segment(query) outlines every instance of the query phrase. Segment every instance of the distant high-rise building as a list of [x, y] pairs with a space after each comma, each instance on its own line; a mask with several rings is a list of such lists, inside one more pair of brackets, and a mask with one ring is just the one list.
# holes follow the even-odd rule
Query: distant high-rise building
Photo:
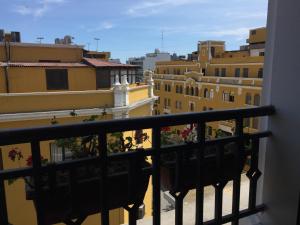
[[2, 29], [0, 29], [0, 42], [3, 42], [4, 40], [4, 30]]
[[61, 39], [60, 38], [56, 38], [55, 40], [55, 44], [62, 44], [71, 45], [72, 43], [72, 41], [73, 37], [69, 35], [65, 35], [67, 36], [63, 36], [65, 37]]
[[0, 29], [0, 42], [6, 41], [13, 42], [21, 42], [21, 33], [16, 31], [13, 31], [9, 33], [5, 33], [5, 30], [4, 29]]
[[137, 79], [143, 79], [143, 72], [147, 70], [149, 70], [154, 71], [156, 62], [169, 61], [171, 60], [171, 58], [170, 54], [166, 52], [162, 52], [158, 49], [155, 49], [154, 53], [147, 53], [145, 57], [138, 57], [130, 58], [127, 60], [127, 64], [135, 65], [140, 66], [140, 68], [142, 69], [138, 70], [139, 75], [138, 73]]
[[12, 31], [11, 34], [11, 42], [21, 42], [21, 36], [20, 32]]

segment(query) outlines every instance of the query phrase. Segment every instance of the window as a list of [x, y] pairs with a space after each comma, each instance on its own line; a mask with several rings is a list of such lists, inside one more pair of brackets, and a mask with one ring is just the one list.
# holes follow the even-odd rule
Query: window
[[182, 109], [182, 102], [180, 101], [176, 101], [175, 104], [176, 109]]
[[189, 87], [186, 87], [186, 95], [189, 95]]
[[243, 77], [246, 77], [246, 79], [249, 75], [249, 69], [248, 68], [244, 68], [243, 71]]
[[240, 77], [240, 68], [236, 68], [235, 71], [235, 77]]
[[68, 70], [66, 69], [46, 69], [46, 74], [47, 90], [67, 90], [68, 88]]
[[155, 90], [160, 90], [160, 83], [155, 83]]
[[169, 98], [165, 98], [164, 101], [164, 107], [166, 108], [171, 106], [171, 100]]
[[259, 106], [260, 104], [260, 95], [259, 94], [255, 94], [254, 97], [254, 104], [255, 106]]
[[198, 96], [199, 94], [199, 90], [197, 86], [195, 89], [195, 96]]
[[265, 56], [265, 52], [259, 52], [259, 56]]
[[194, 96], [192, 95], [194, 95], [194, 89], [195, 88], [191, 87], [190, 95]]
[[176, 85], [176, 93], [179, 93], [179, 87], [180, 86]]
[[215, 47], [211, 47], [211, 55], [214, 59], [215, 55]]
[[171, 92], [171, 85], [169, 84], [165, 84], [165, 91], [167, 92]]
[[228, 102], [234, 102], [234, 94], [233, 94], [229, 92], [223, 92], [222, 96], [222, 100]]
[[251, 33], [251, 35], [256, 35], [256, 30], [252, 30]]
[[260, 68], [258, 71], [258, 78], [263, 78], [263, 68]]
[[56, 143], [50, 143], [50, 156], [51, 162], [57, 162], [64, 161], [70, 159], [72, 159], [72, 152], [68, 148], [60, 147], [57, 146]]
[[221, 76], [224, 77], [226, 77], [226, 68], [222, 68], [221, 72]]
[[190, 111], [193, 112], [195, 111], [195, 104], [196, 103], [192, 102], [190, 104]]
[[209, 97], [209, 92], [207, 88], [205, 88], [204, 91], [204, 98], [209, 98], [210, 96]]
[[245, 102], [245, 104], [250, 105], [252, 104], [252, 97], [250, 93], [246, 93]]
[[219, 76], [219, 68], [215, 68], [215, 76]]
[[181, 84], [179, 90], [182, 95], [183, 92], [183, 86]]
[[155, 109], [154, 112], [155, 115], [160, 115], [160, 110]]

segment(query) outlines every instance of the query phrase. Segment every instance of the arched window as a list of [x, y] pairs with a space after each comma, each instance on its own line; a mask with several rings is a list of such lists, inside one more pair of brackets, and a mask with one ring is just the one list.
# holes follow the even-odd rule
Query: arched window
[[259, 106], [260, 104], [260, 95], [259, 94], [255, 94], [254, 97], [254, 104], [255, 106]]
[[176, 93], [179, 93], [179, 87], [180, 86], [176, 85]]
[[187, 85], [186, 90], [186, 95], [189, 95], [189, 87]]
[[204, 98], [209, 98], [209, 92], [207, 88], [205, 88], [204, 91]]
[[258, 78], [263, 78], [263, 68], [260, 68], [258, 71]]
[[195, 96], [198, 96], [199, 94], [199, 90], [197, 86], [195, 89]]
[[191, 102], [190, 105], [190, 110], [191, 112], [195, 111], [195, 103]]
[[183, 86], [181, 84], [179, 89], [181, 94], [183, 93]]
[[194, 88], [192, 86], [191, 89], [190, 95], [192, 95], [193, 97], [194, 93]]
[[250, 93], [246, 93], [245, 102], [245, 104], [250, 105], [252, 104], [252, 97]]

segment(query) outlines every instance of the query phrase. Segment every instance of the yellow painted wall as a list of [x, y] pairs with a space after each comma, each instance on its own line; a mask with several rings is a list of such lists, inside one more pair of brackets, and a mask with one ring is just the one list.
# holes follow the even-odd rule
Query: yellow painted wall
[[0, 43], [0, 62], [3, 61], [1, 62], [6, 61], [5, 52], [5, 47], [3, 43]]
[[51, 45], [51, 47], [47, 47], [36, 45], [28, 45], [27, 47], [25, 43], [25, 45], [15, 44], [11, 43], [11, 61], [14, 62], [37, 62], [40, 60], [59, 60], [62, 62], [80, 62], [82, 59], [83, 53], [83, 49], [81, 48], [65, 47], [64, 48], [59, 46], [55, 47], [55, 45]]
[[113, 107], [113, 93], [110, 91], [103, 92], [101, 91], [94, 91], [90, 93], [88, 92], [77, 93], [63, 92], [52, 94], [42, 93], [38, 94], [34, 94], [6, 95], [7, 94], [0, 95], [0, 103], [2, 106], [0, 110], [0, 113], [14, 113], [27, 112], [48, 111], [74, 109], [87, 109], [109, 107]]
[[0, 67], [0, 93], [2, 93], [6, 92], [6, 85], [5, 76], [5, 72], [4, 67]]
[[[43, 92], [47, 91], [46, 76], [46, 68], [40, 67], [10, 67], [8, 70], [9, 84], [11, 93], [37, 92]], [[69, 91], [96, 90], [96, 76], [95, 69], [87, 67], [83, 68], [68, 68], [67, 67], [68, 71]]]
[[[266, 40], [267, 32], [266, 28], [257, 28], [257, 29], [250, 30], [249, 38], [249, 42], [250, 44], [252, 43], [256, 43], [265, 42]], [[252, 34], [252, 31], [256, 30], [256, 34]]]
[[148, 86], [141, 86], [139, 87], [140, 86], [130, 89], [129, 96], [129, 104], [131, 104], [148, 98]]

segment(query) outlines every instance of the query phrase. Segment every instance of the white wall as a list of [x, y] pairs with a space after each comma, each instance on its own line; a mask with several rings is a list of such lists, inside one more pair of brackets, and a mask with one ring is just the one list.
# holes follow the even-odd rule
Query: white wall
[[156, 53], [158, 54], [154, 57], [151, 57], [147, 56], [144, 61], [143, 63], [143, 67], [144, 71], [146, 70], [150, 70], [154, 71], [155, 67], [155, 63], [161, 61], [170, 61], [171, 59], [171, 57], [169, 53]]
[[267, 206], [266, 212], [262, 214], [262, 221], [264, 225], [296, 225], [300, 187], [300, 99], [300, 30], [300, 0], [270, 0], [269, 5], [268, 28], [268, 37], [267, 41], [264, 74], [264, 98], [263, 102], [267, 105], [271, 104], [275, 106], [277, 111], [276, 115], [265, 121], [265, 127], [273, 132], [273, 137], [267, 140], [265, 148], [262, 148], [261, 157], [262, 161], [265, 160], [261, 165], [264, 170], [262, 200]]

